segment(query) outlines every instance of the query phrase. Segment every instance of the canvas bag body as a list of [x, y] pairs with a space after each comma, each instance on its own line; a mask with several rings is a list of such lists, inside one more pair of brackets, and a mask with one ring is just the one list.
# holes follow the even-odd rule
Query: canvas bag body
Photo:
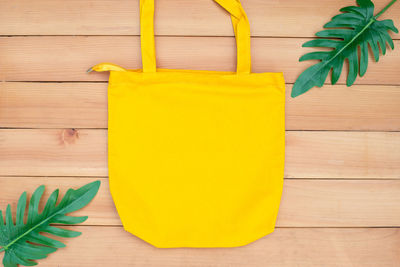
[[157, 247], [228, 247], [243, 246], [274, 231], [283, 185], [285, 130], [284, 119], [285, 87], [282, 73], [250, 73], [250, 33], [248, 20], [239, 0], [215, 0], [231, 14], [237, 42], [237, 72], [177, 70], [156, 69], [153, 26], [154, 0], [141, 0], [141, 18], [142, 70], [127, 70], [111, 63], [101, 63], [92, 68], [97, 71], [110, 71], [108, 94], [108, 127], [109, 179], [111, 193], [124, 228], [129, 232]]

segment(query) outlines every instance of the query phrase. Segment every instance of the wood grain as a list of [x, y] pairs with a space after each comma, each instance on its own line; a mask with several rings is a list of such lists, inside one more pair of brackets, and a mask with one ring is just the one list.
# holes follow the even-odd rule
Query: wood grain
[[[0, 84], [0, 127], [27, 128], [107, 128], [107, 83], [40, 83], [6, 82]], [[328, 86], [317, 88], [299, 98], [293, 99], [287, 93], [286, 114], [286, 129], [291, 130], [357, 130], [380, 131], [400, 131], [400, 86], [364, 85], [356, 85], [349, 88], [344, 85]], [[291, 90], [292, 84], [287, 84], [287, 91]]]
[[40, 175], [49, 176], [56, 175], [67, 176], [71, 175], [82, 176], [107, 176], [107, 155], [106, 151], [107, 133], [103, 130], [77, 130], [73, 129], [43, 130], [22, 130], [2, 129], [0, 133], [0, 167], [1, 175]]
[[[400, 171], [400, 132], [341, 132], [319, 131], [289, 131], [286, 135], [286, 160], [285, 177], [292, 178], [388, 178], [398, 179]], [[1, 129], [0, 134], [0, 175], [45, 176], [107, 176], [107, 130], [68, 129]]]
[[0, 84], [0, 127], [28, 128], [107, 128], [107, 83], [33, 83], [15, 82], [11, 83], [5, 82]]
[[[277, 222], [277, 227], [383, 227], [400, 226], [400, 180], [394, 180], [379, 181], [373, 180], [299, 180], [285, 179], [283, 194]], [[0, 193], [1, 197], [0, 204], [0, 209], [5, 210], [7, 204], [10, 202], [15, 213], [18, 198], [23, 190], [27, 191], [29, 197], [40, 184], [46, 185], [46, 189], [41, 206], [43, 207], [51, 192], [59, 187], [63, 196], [68, 188], [77, 188], [100, 178], [102, 184], [99, 192], [92, 204], [73, 214], [90, 216], [85, 225], [122, 225], [116, 211], [109, 191], [108, 178], [54, 177], [0, 177]]]
[[[345, 87], [346, 65], [338, 85], [316, 88], [296, 99], [289, 98], [292, 85], [299, 74], [313, 62], [298, 63], [299, 56], [316, 49], [301, 48], [341, 7], [355, 4], [355, 0], [284, 0], [241, 0], [251, 22], [253, 72], [284, 72], [287, 85], [286, 126], [286, 164], [284, 190], [275, 232], [245, 247], [228, 249], [157, 249], [124, 231], [109, 192], [107, 161], [107, 73], [85, 73], [88, 68], [100, 62], [112, 62], [130, 69], [141, 68], [139, 29], [139, 0], [34, 0], [0, 0], [0, 145], [0, 210], [10, 202], [14, 210], [19, 196], [25, 190], [30, 194], [41, 184], [46, 185], [45, 199], [55, 188], [60, 188], [62, 196], [69, 187], [77, 187], [98, 179], [103, 181], [99, 193], [92, 203], [74, 214], [89, 216], [88, 222], [73, 228], [84, 233], [81, 237], [64, 240], [68, 246], [40, 261], [40, 266], [81, 266], [252, 267], [376, 267], [400, 267], [400, 75], [400, 35], [391, 33], [397, 47], [375, 63], [371, 58], [366, 75], [349, 88]], [[235, 70], [236, 53], [232, 27], [227, 13], [211, 0], [156, 0], [155, 26], [158, 66], [164, 68], [216, 70]], [[392, 18], [396, 26], [400, 26], [400, 10], [396, 4], [383, 15], [381, 19]], [[377, 13], [389, 0], [374, 0]]]
[[78, 226], [73, 229], [83, 232], [82, 236], [65, 240], [67, 246], [52, 254], [46, 259], [39, 261], [41, 266], [58, 266], [65, 267], [88, 266], [136, 266], [157, 267], [161, 266], [170, 267], [253, 267], [268, 266], [291, 267], [295, 266], [308, 267], [378, 267], [396, 267], [400, 265], [399, 249], [400, 245], [400, 230], [392, 228], [362, 229], [355, 228], [351, 229], [320, 229], [316, 228], [306, 229], [276, 229], [275, 232], [247, 246], [236, 248], [202, 249], [190, 249], [186, 248], [172, 249], [157, 249], [124, 231], [122, 227], [90, 227]]
[[[139, 37], [128, 36], [47, 36], [45, 37], [0, 37], [0, 80], [5, 81], [104, 81], [108, 79], [108, 73], [85, 73], [88, 68], [100, 62], [111, 62], [132, 69], [141, 67]], [[158, 58], [158, 67], [165, 68], [171, 68], [213, 70], [234, 70], [236, 52], [234, 38], [230, 37], [158, 37], [156, 41]], [[252, 42], [253, 72], [284, 72], [286, 81], [292, 84], [300, 73], [315, 62], [298, 62], [299, 57], [312, 49], [301, 48], [302, 43], [307, 39], [291, 38], [254, 38]], [[357, 79], [357, 84], [375, 84], [400, 85], [400, 75], [398, 75], [398, 68], [400, 60], [400, 49], [396, 49], [381, 58], [379, 63], [370, 62], [367, 74], [363, 77]], [[346, 66], [338, 83], [344, 85], [346, 77]], [[396, 46], [400, 45], [400, 41], [395, 41]]]
[[[139, 35], [139, 0], [112, 0], [92, 1], [72, 0], [68, 1], [58, 0], [36, 0], [34, 5], [28, 0], [0, 0], [0, 35]], [[343, 0], [325, 0], [322, 5], [319, 0], [288, 0], [282, 1], [246, 0], [241, 2], [249, 17], [253, 36], [306, 37], [313, 36], [333, 16], [339, 13], [339, 9], [345, 6], [354, 5], [355, 1]], [[156, 0], [155, 32], [159, 35], [180, 35], [233, 36], [233, 32], [229, 17], [226, 12], [211, 0], [184, 1], [180, 0]], [[381, 17], [394, 19], [395, 25], [400, 25], [400, 8], [392, 7]], [[376, 13], [387, 4], [387, 0], [375, 0]]]

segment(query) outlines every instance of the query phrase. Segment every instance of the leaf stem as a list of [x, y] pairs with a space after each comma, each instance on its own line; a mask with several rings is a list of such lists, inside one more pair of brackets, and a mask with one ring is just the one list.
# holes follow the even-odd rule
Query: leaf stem
[[393, 0], [386, 6], [376, 15], [373, 17], [376, 19], [381, 16], [384, 12], [394, 4], [397, 0]]
[[[57, 210], [51, 215], [42, 221], [33, 226], [13, 240], [12, 241], [1, 248], [0, 249], [0, 253], [2, 250], [6, 250], [11, 246], [22, 238], [29, 234], [40, 226], [45, 225], [54, 217], [60, 214], [64, 214], [63, 212], [65, 211], [68, 206], [75, 202], [79, 202], [84, 196], [81, 196], [73, 200], [66, 206], [60, 208], [59, 206], [55, 207], [61, 209]], [[26, 226], [28, 225], [27, 223]]]
[[[363, 33], [373, 24], [376, 20], [373, 16], [366, 25], [362, 28], [360, 32], [355, 35], [351, 40], [338, 51], [335, 53], [333, 57], [326, 61], [323, 61], [323, 67], [330, 63], [333, 60], [340, 54], [349, 46]], [[396, 0], [395, 0], [393, 1], [398, 1]]]
[[[37, 228], [43, 225], [49, 221], [54, 217], [62, 213], [65, 209], [65, 207], [63, 207], [63, 208], [57, 211], [53, 214], [47, 218], [29, 229], [13, 240], [2, 248], [7, 249], [19, 240], [24, 237]], [[1, 248], [0, 250], [1, 252]], [[78, 199], [79, 201], [79, 198]]]

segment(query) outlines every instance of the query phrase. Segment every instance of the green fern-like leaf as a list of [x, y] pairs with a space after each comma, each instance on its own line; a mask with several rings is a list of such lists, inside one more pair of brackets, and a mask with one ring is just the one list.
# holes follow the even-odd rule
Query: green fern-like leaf
[[84, 186], [76, 190], [70, 188], [57, 206], [57, 202], [59, 191], [58, 189], [53, 192], [48, 199], [43, 211], [39, 214], [39, 203], [45, 188], [43, 185], [37, 188], [30, 199], [28, 208], [27, 217], [25, 223], [24, 215], [26, 210], [27, 198], [27, 194], [25, 191], [19, 199], [17, 206], [16, 219], [14, 224], [10, 205], [8, 205], [5, 214], [5, 224], [2, 211], [0, 209], [0, 252], [5, 251], [3, 262], [4, 267], [16, 267], [18, 264], [26, 266], [33, 266], [38, 264], [34, 260], [46, 258], [48, 254], [55, 252], [59, 248], [65, 247], [64, 243], [42, 235], [41, 233], [49, 233], [56, 236], [63, 237], [74, 237], [78, 236], [82, 233], [52, 226], [49, 224], [76, 224], [84, 222], [89, 217], [75, 217], [64, 215], [80, 209], [88, 204], [94, 197], [97, 193], [100, 186], [100, 181], [95, 181]]
[[331, 49], [328, 51], [321, 51], [308, 53], [302, 56], [298, 61], [311, 60], [320, 60], [320, 62], [306, 69], [298, 78], [293, 87], [291, 96], [295, 97], [304, 93], [315, 86], [322, 87], [330, 71], [332, 70], [331, 84], [335, 84], [338, 80], [341, 74], [344, 62], [347, 60], [349, 65], [349, 70], [347, 78], [347, 86], [351, 86], [355, 82], [357, 75], [363, 76], [367, 70], [368, 62], [368, 46], [371, 48], [375, 61], [379, 60], [380, 48], [384, 56], [386, 53], [386, 43], [394, 50], [394, 43], [388, 31], [399, 33], [392, 20], [386, 20], [378, 21], [377, 18], [397, 0], [392, 0], [388, 6], [376, 15], [374, 17], [374, 4], [369, 0], [357, 0], [358, 6], [343, 7], [340, 11], [344, 13], [334, 16], [331, 21], [323, 26], [326, 30], [320, 31], [315, 35], [320, 38], [303, 43], [303, 47], [325, 47]]

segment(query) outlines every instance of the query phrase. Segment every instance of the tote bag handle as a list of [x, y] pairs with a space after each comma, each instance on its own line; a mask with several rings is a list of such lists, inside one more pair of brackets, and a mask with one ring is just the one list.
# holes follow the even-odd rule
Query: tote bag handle
[[[235, 34], [237, 49], [237, 74], [242, 73], [246, 74], [250, 73], [251, 69], [250, 33], [250, 28], [247, 16], [239, 0], [213, 0], [216, 2], [231, 14], [231, 18]], [[143, 72], [156, 72], [156, 62], [154, 38], [154, 0], [140, 0], [140, 20], [141, 42], [141, 50], [142, 56]]]

